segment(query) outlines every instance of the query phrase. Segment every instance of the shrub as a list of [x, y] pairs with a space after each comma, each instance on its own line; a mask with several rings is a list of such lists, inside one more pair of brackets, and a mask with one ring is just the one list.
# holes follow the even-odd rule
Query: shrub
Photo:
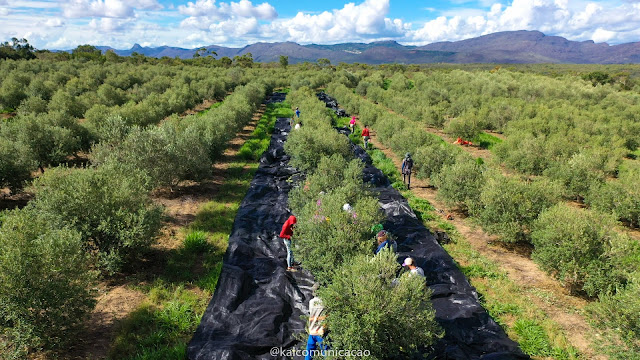
[[389, 140], [390, 145], [396, 153], [402, 154], [403, 157], [406, 152], [414, 153], [416, 152], [416, 148], [426, 145], [432, 145], [440, 142], [440, 140], [436, 137], [419, 128], [416, 129], [414, 126], [407, 126], [401, 129], [397, 129], [393, 134]]
[[338, 154], [346, 158], [352, 157], [350, 145], [348, 138], [338, 133], [329, 127], [315, 128], [306, 125], [297, 131], [291, 133], [285, 144], [284, 149], [291, 157], [290, 164], [299, 169], [305, 171], [311, 170], [317, 167], [320, 160], [323, 156], [329, 156], [334, 154]]
[[67, 115], [61, 114], [30, 114], [17, 117], [3, 132], [13, 139], [29, 146], [31, 152], [41, 168], [46, 166], [57, 165], [65, 161], [68, 156], [81, 149], [81, 139], [74, 133], [73, 129], [61, 125], [70, 125], [67, 119], [62, 119]]
[[33, 113], [38, 114], [47, 112], [47, 101], [38, 96], [32, 96], [23, 100], [17, 110], [18, 115], [25, 115]]
[[83, 104], [79, 101], [77, 97], [73, 96], [63, 89], [59, 89], [59, 90], [55, 92], [50, 101], [48, 105], [49, 111], [60, 111], [66, 113], [71, 116], [79, 118], [82, 118], [86, 110]]
[[511, 134], [506, 140], [498, 144], [494, 147], [494, 151], [498, 158], [502, 161], [509, 167], [523, 172], [529, 174], [541, 175], [544, 170], [548, 167], [550, 161], [546, 153], [546, 144], [544, 136], [535, 136], [528, 134]]
[[[67, 227], [54, 228], [55, 220], [44, 216], [32, 208], [9, 212], [0, 228], [0, 303], [2, 307], [0, 314], [0, 326], [9, 340], [8, 348], [4, 348], [5, 355], [11, 354], [21, 359], [29, 349], [42, 347], [50, 348], [60, 345], [72, 339], [69, 335], [75, 330], [95, 303], [89, 288], [95, 278], [95, 272], [90, 270], [90, 257], [83, 249], [81, 235], [76, 231]], [[0, 340], [0, 352], [3, 344]]]
[[624, 152], [619, 149], [603, 149], [600, 148], [584, 150], [575, 154], [567, 160], [558, 162], [543, 173], [551, 178], [562, 182], [566, 187], [571, 197], [586, 197], [591, 187], [596, 186], [605, 181], [605, 176], [612, 173], [622, 158]]
[[328, 341], [334, 349], [366, 349], [370, 351], [370, 359], [387, 359], [391, 354], [401, 357], [408, 358], [415, 354], [416, 350], [429, 347], [442, 333], [434, 319], [434, 311], [429, 300], [431, 291], [425, 286], [424, 278], [416, 276], [401, 276], [397, 281], [393, 281], [400, 268], [395, 255], [390, 251], [384, 251], [374, 257], [361, 255], [339, 267], [332, 283], [318, 291], [327, 309]]
[[151, 179], [155, 186], [167, 185], [176, 186], [180, 180], [200, 180], [211, 173], [211, 163], [206, 150], [194, 128], [187, 128], [184, 132], [177, 129], [168, 121], [161, 126], [142, 129], [136, 126], [131, 129], [123, 140], [115, 136], [112, 142], [104, 141], [94, 147], [91, 156], [96, 165], [112, 163], [121, 164], [132, 169], [144, 171]]
[[475, 114], [467, 113], [459, 117], [448, 120], [445, 126], [445, 132], [455, 137], [460, 137], [464, 139], [472, 139], [479, 135], [482, 130], [482, 125]]
[[459, 149], [442, 142], [438, 142], [431, 144], [422, 146], [417, 149], [414, 156], [416, 173], [418, 178], [430, 178], [441, 171], [442, 167], [454, 164], [460, 153]]
[[14, 77], [10, 77], [3, 80], [0, 88], [0, 108], [16, 109], [20, 104], [23, 99], [27, 98], [27, 94], [25, 92], [25, 85], [18, 80]]
[[627, 172], [621, 173], [618, 180], [609, 181], [604, 184], [599, 184], [591, 188], [589, 194], [585, 199], [587, 203], [595, 209], [605, 212], [614, 214], [618, 219], [627, 223], [632, 227], [636, 227], [640, 226], [640, 189], [637, 185], [637, 180], [640, 175], [640, 168]]
[[616, 329], [628, 343], [632, 344], [637, 348], [637, 340], [640, 336], [640, 279], [638, 274], [634, 274], [632, 281], [623, 288], [618, 289], [617, 293], [609, 294], [605, 293], [600, 296], [600, 301], [591, 303], [587, 309], [594, 316], [596, 325]]
[[[293, 243], [297, 248], [296, 252], [320, 282], [328, 282], [337, 266], [357, 254], [372, 252], [374, 244], [369, 228], [381, 221], [383, 217], [377, 201], [362, 183], [362, 163], [356, 159], [348, 163], [339, 155], [335, 155], [330, 158], [323, 158], [314, 174], [310, 176], [302, 186], [293, 190], [290, 196], [290, 204], [298, 219]], [[342, 209], [345, 203], [350, 204], [355, 212], [350, 213]]]
[[542, 211], [552, 206], [559, 201], [561, 190], [557, 184], [544, 179], [527, 182], [493, 173], [482, 188], [478, 205], [472, 210], [486, 231], [501, 235], [501, 240], [507, 242], [528, 241], [533, 223]]
[[125, 92], [121, 89], [105, 83], [98, 88], [97, 94], [99, 98], [101, 103], [108, 106], [122, 105], [127, 100]]
[[8, 187], [11, 191], [15, 191], [21, 189], [29, 178], [30, 180], [31, 172], [37, 169], [37, 162], [34, 158], [32, 153], [28, 146], [23, 143], [14, 141], [3, 136], [0, 139], [0, 187]]
[[482, 186], [485, 180], [484, 177], [485, 166], [479, 164], [467, 156], [460, 156], [457, 160], [455, 164], [443, 166], [440, 171], [431, 178], [432, 182], [438, 189], [438, 194], [448, 205], [458, 207], [465, 211], [472, 207], [479, 199]]
[[105, 271], [111, 273], [120, 269], [123, 265], [131, 262], [135, 256], [148, 247], [159, 229], [162, 211], [159, 207], [152, 204], [149, 198], [150, 182], [147, 176], [140, 171], [119, 167], [114, 165], [82, 170], [59, 168], [51, 169], [33, 183], [36, 199], [29, 204], [40, 212], [60, 219], [65, 223], [79, 231], [86, 248], [97, 251], [99, 258], [99, 266]]
[[[626, 246], [631, 243], [614, 231], [615, 222], [611, 217], [591, 211], [574, 208], [564, 204], [559, 204], [541, 213], [539, 217], [534, 223], [531, 238], [535, 248], [532, 256], [534, 260], [541, 264], [542, 268], [552, 273], [569, 289], [573, 292], [579, 292], [583, 291], [592, 296], [612, 290], [624, 280], [624, 274], [620, 274], [621, 267], [614, 267], [614, 262], [607, 258], [614, 253], [627, 252], [631, 250]], [[638, 255], [636, 250], [629, 253]]]

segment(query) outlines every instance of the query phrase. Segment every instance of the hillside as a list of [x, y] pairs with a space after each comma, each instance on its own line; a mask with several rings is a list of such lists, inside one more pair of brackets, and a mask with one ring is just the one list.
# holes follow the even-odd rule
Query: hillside
[[[573, 41], [557, 36], [548, 36], [538, 31], [522, 31], [500, 32], [454, 42], [440, 42], [418, 47], [402, 45], [394, 41], [384, 41], [368, 43], [348, 43], [329, 45], [301, 45], [294, 42], [264, 43], [251, 44], [241, 48], [233, 48], [211, 45], [206, 49], [216, 51], [219, 57], [231, 57], [251, 53], [257, 62], [269, 62], [278, 61], [280, 55], [288, 56], [290, 63], [313, 62], [320, 58], [326, 58], [335, 64], [340, 62], [377, 64], [388, 63], [404, 63], [408, 64], [441, 62], [446, 63], [563, 63], [608, 64], [640, 63], [640, 42], [612, 45], [590, 41]], [[129, 56], [134, 52], [153, 57], [170, 57], [191, 58], [197, 49], [189, 49], [165, 46], [153, 48], [135, 44], [130, 50], [113, 50], [120, 56]], [[111, 47], [97, 47], [106, 52]]]

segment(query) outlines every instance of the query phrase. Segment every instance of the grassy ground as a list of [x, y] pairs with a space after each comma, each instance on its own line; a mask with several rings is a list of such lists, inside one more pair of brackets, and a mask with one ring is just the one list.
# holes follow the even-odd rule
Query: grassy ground
[[213, 104], [207, 109], [197, 113], [196, 115], [199, 116], [201, 116], [205, 114], [211, 110], [216, 108], [222, 105], [223, 103], [223, 101], [220, 101]]
[[481, 132], [481, 133], [472, 139], [471, 138], [472, 143], [476, 144], [482, 148], [484, 149], [491, 150], [497, 144], [502, 142], [503, 140], [496, 137], [490, 134], [483, 132]]
[[380, 150], [374, 149], [368, 151], [373, 160], [375, 166], [388, 176], [393, 186], [401, 191], [402, 195], [408, 199], [410, 205], [416, 214], [428, 228], [446, 231], [453, 241], [443, 247], [454, 258], [459, 267], [478, 291], [482, 305], [486, 308], [489, 313], [505, 330], [510, 338], [518, 342], [524, 352], [536, 358], [571, 359], [577, 359], [579, 355], [576, 349], [571, 346], [557, 325], [550, 321], [542, 310], [536, 307], [530, 300], [529, 296], [542, 296], [546, 294], [531, 294], [531, 290], [524, 290], [508, 278], [507, 274], [499, 269], [498, 265], [480, 254], [472, 248], [471, 244], [462, 237], [453, 225], [443, 220], [436, 212], [434, 207], [426, 200], [417, 197], [410, 191], [404, 189], [401, 176], [391, 159], [387, 158]]
[[250, 139], [243, 144], [238, 153], [239, 157], [244, 160], [258, 160], [263, 152], [268, 148], [271, 135], [274, 129], [274, 125], [277, 118], [290, 117], [294, 115], [288, 102], [284, 102], [279, 104], [269, 104], [263, 118], [257, 125]]
[[224, 177], [224, 182], [215, 196], [208, 202], [201, 206], [194, 220], [181, 230], [184, 234], [184, 241], [180, 247], [173, 250], [154, 281], [148, 284], [138, 285], [136, 289], [142, 291], [147, 298], [123, 323], [118, 333], [109, 355], [110, 359], [185, 359], [186, 347], [198, 324], [215, 289], [222, 266], [222, 259], [228, 244], [228, 239], [236, 213], [243, 198], [258, 167], [257, 159], [268, 146], [271, 132], [277, 117], [293, 116], [288, 103], [270, 105], [251, 136], [238, 153], [232, 156], [228, 163]]

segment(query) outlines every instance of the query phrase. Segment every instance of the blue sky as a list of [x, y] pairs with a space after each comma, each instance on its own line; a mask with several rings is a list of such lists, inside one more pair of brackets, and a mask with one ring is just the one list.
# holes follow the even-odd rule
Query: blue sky
[[358, 0], [350, 2], [331, 0], [320, 1], [304, 0], [194, 0], [190, 1], [162, 0], [0, 0], [0, 41], [8, 40], [13, 37], [26, 38], [37, 48], [69, 49], [81, 44], [106, 45], [121, 49], [130, 48], [135, 42], [145, 46], [169, 45], [191, 48], [213, 44], [238, 47], [257, 42], [293, 41], [303, 44], [313, 43], [326, 44], [355, 41], [364, 42], [383, 40], [394, 40], [403, 44], [422, 45], [439, 41], [455, 41], [500, 31], [527, 30], [538, 30], [548, 35], [562, 36], [571, 40], [605, 42], [612, 44], [640, 41], [640, 0], [605, 0], [599, 1], [577, 0], [449, 0]]

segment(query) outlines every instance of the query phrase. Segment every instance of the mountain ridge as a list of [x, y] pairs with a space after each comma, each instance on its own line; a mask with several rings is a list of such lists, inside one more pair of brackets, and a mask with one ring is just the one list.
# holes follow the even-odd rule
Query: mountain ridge
[[[236, 48], [213, 45], [204, 46], [208, 51], [213, 50], [218, 54], [215, 58], [240, 56], [250, 52], [256, 62], [277, 62], [281, 55], [289, 56], [289, 63], [314, 62], [320, 58], [326, 58], [335, 64], [340, 62], [373, 64], [396, 63], [414, 64], [419, 63], [475, 63], [479, 62], [500, 63], [547, 63], [608, 64], [640, 63], [640, 42], [636, 42], [613, 45], [605, 43], [596, 43], [592, 40], [582, 41], [573, 41], [559, 36], [547, 35], [539, 31], [520, 30], [493, 33], [459, 41], [443, 41], [420, 46], [403, 45], [391, 40], [366, 43], [344, 43], [327, 45], [313, 44], [301, 45], [294, 42], [260, 42]], [[96, 46], [103, 52], [111, 50], [122, 56], [129, 56], [135, 52], [151, 57], [192, 58], [198, 48], [190, 49], [169, 46], [147, 47], [135, 44], [131, 49], [119, 50], [104, 46]]]

